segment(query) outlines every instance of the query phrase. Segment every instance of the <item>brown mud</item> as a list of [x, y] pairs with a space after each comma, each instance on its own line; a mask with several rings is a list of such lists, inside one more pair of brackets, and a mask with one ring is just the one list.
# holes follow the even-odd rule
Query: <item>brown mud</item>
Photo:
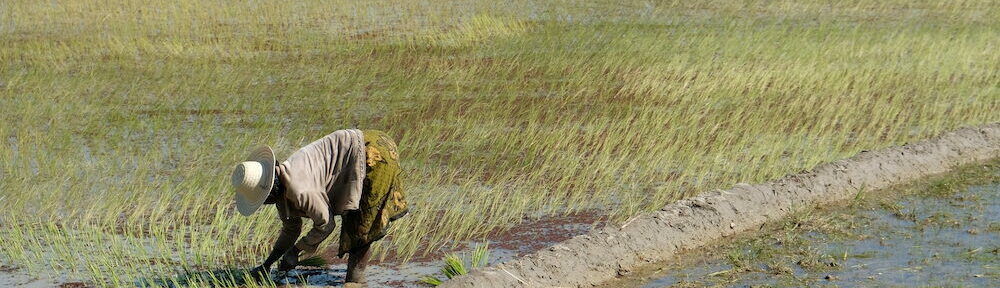
[[[491, 251], [501, 251], [515, 255], [527, 254], [569, 239], [574, 236], [584, 234], [605, 223], [607, 213], [602, 211], [584, 211], [565, 215], [548, 216], [544, 218], [527, 220], [509, 228], [497, 229], [484, 236], [480, 242], [488, 242]], [[406, 263], [434, 262], [436, 266], [444, 254], [471, 252], [472, 245], [458, 245], [454, 247], [447, 247], [424, 254], [419, 254], [409, 259]], [[373, 259], [371, 263], [375, 265], [397, 266], [403, 263], [402, 259], [392, 251], [388, 251], [387, 255], [382, 259]], [[331, 249], [323, 252], [322, 257], [329, 263], [346, 263], [346, 259], [338, 258], [336, 249]]]
[[[498, 229], [477, 241], [462, 241], [405, 262], [391, 253], [383, 260], [374, 259], [367, 273], [369, 283], [368, 287], [427, 287], [419, 281], [422, 277], [432, 275], [443, 278], [440, 272], [444, 255], [453, 254], [468, 257], [477, 243], [489, 242], [490, 252], [488, 263], [501, 263], [555, 244], [576, 235], [585, 234], [602, 223], [607, 212], [599, 211], [585, 211], [573, 214], [552, 216], [528, 220], [506, 229]], [[272, 272], [272, 284], [288, 287], [338, 287], [343, 285], [346, 268], [346, 258], [337, 258], [335, 248], [322, 254], [329, 265], [323, 268], [307, 267], [300, 267], [288, 273]], [[136, 286], [173, 287], [204, 286], [203, 279], [228, 279], [232, 281], [243, 281], [246, 269], [216, 267], [173, 275], [163, 278], [137, 279]], [[15, 267], [0, 265], [0, 287], [56, 287], [62, 285], [66, 287], [90, 287], [101, 286], [88, 282], [76, 282], [80, 279], [57, 273], [44, 273], [36, 277]], [[159, 259], [150, 259], [150, 265], [172, 265], [169, 260]]]
[[679, 252], [704, 246], [716, 240], [750, 229], [758, 229], [766, 222], [784, 217], [803, 208], [821, 206], [850, 198], [862, 190], [879, 190], [925, 177], [946, 172], [956, 167], [1000, 157], [1000, 122], [977, 127], [960, 129], [925, 141], [873, 151], [864, 151], [853, 157], [817, 166], [813, 170], [792, 175], [771, 182], [751, 185], [741, 183], [728, 190], [717, 190], [670, 204], [657, 211], [639, 216], [621, 226], [602, 227], [526, 256], [472, 272], [443, 283], [443, 287], [512, 287], [593, 286], [625, 274], [641, 266], [666, 260]]
[[[498, 229], [476, 242], [467, 241], [410, 259], [406, 263], [390, 252], [384, 259], [373, 259], [368, 277], [370, 287], [426, 287], [420, 281], [421, 277], [433, 275], [444, 279], [444, 275], [438, 275], [443, 264], [442, 259], [444, 255], [453, 254], [469, 256], [477, 243], [488, 242], [490, 250], [489, 263], [497, 263], [514, 259], [571, 238], [576, 235], [585, 234], [602, 224], [606, 213], [599, 211], [584, 211], [566, 215], [549, 216], [544, 218], [528, 220], [506, 229]], [[290, 277], [279, 282], [299, 284], [299, 278], [307, 279], [310, 284], [329, 285], [337, 285], [342, 282], [342, 277], [346, 268], [346, 258], [337, 258], [335, 249], [325, 252], [322, 257], [331, 265], [325, 269], [299, 269]]]
[[[526, 221], [509, 229], [497, 230], [482, 239], [489, 242], [490, 252], [489, 263], [497, 263], [513, 259], [570, 238], [575, 235], [584, 234], [592, 230], [595, 224], [602, 222], [604, 213], [597, 211], [547, 217]], [[418, 257], [405, 262], [391, 254], [381, 260], [374, 259], [367, 271], [368, 287], [428, 287], [419, 281], [422, 277], [432, 275], [443, 279], [444, 275], [439, 275], [443, 264], [442, 257], [451, 253], [468, 257], [478, 242], [463, 241], [452, 247], [435, 251], [427, 256]], [[306, 267], [298, 267], [287, 273], [272, 271], [271, 283], [280, 287], [339, 287], [343, 285], [346, 272], [346, 258], [337, 258], [335, 248], [321, 255], [328, 264], [324, 268]], [[246, 270], [220, 269], [215, 271], [202, 271], [180, 276], [175, 279], [157, 279], [152, 281], [153, 286], [198, 286], [194, 284], [188, 285], [187, 279], [241, 279]]]

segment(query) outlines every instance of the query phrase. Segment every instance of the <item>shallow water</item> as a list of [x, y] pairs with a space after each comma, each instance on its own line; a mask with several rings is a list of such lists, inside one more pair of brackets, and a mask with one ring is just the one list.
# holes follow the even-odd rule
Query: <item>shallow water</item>
[[[506, 231], [494, 233], [485, 239], [489, 244], [490, 249], [487, 262], [491, 264], [504, 262], [564, 240], [574, 235], [584, 234], [594, 228], [593, 222], [599, 222], [601, 214], [587, 213], [578, 213], [529, 221]], [[454, 253], [467, 260], [477, 245], [482, 243], [477, 241], [459, 241], [455, 246], [402, 264], [397, 258], [386, 261], [373, 261], [366, 272], [369, 287], [429, 287], [419, 281], [425, 276], [446, 277], [441, 273], [443, 255]], [[244, 275], [252, 265], [240, 268], [234, 267], [214, 267], [174, 274], [156, 275], [151, 277], [135, 279], [133, 283], [135, 287], [179, 287], [196, 286], [207, 279], [221, 279], [222, 283], [245, 283]], [[271, 283], [292, 287], [339, 287], [343, 285], [346, 268], [346, 260], [331, 256], [331, 264], [322, 269], [302, 267], [283, 274], [273, 269]], [[55, 287], [62, 284], [73, 285], [85, 285], [79, 275], [42, 271], [41, 276], [33, 275], [25, 270], [0, 261], [0, 287]], [[145, 247], [152, 249], [155, 245], [144, 242], [136, 242], [136, 247]], [[47, 257], [54, 257], [49, 254], [43, 254]]]
[[[660, 265], [663, 271], [644, 276], [629, 276], [642, 278], [624, 285], [645, 287], [688, 286], [714, 286], [747, 287], [771, 286], [788, 287], [811, 286], [867, 287], [901, 286], [905, 287], [946, 286], [1000, 287], [1000, 182], [987, 185], [970, 187], [949, 195], [909, 195], [887, 200], [881, 204], [819, 212], [839, 214], [833, 220], [819, 225], [841, 225], [848, 227], [842, 231], [827, 232], [791, 229], [795, 236], [775, 236], [774, 233], [789, 233], [787, 229], [773, 232], [769, 235], [749, 236], [759, 240], [733, 244], [730, 251], [767, 251], [737, 270], [731, 252], [720, 252], [715, 255], [687, 255], [707, 259], [677, 267], [667, 264]], [[810, 251], [818, 261], [810, 262], [804, 260], [802, 250]], [[796, 244], [784, 243], [776, 239], [796, 239]], [[763, 248], [746, 243], [766, 243]]]

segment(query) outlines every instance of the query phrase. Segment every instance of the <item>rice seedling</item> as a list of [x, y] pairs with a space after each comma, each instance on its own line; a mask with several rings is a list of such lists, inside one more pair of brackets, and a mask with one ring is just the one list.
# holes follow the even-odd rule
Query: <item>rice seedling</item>
[[[472, 270], [477, 268], [486, 266], [488, 264], [489, 256], [489, 244], [488, 242], [484, 244], [477, 244], [472, 254], [469, 265], [466, 265], [464, 259], [456, 254], [450, 254], [445, 256], [443, 260], [444, 264], [440, 272], [448, 279], [467, 274]], [[447, 279], [441, 279], [433, 275], [428, 275], [421, 278], [421, 282], [432, 286], [437, 286], [442, 284]]]
[[576, 212], [601, 213], [619, 221], [689, 195], [742, 182], [761, 182], [866, 150], [923, 139], [957, 127], [1000, 121], [1000, 70], [998, 4], [994, 1], [710, 1], [399, 1], [179, 1], [87, 0], [58, 2], [17, 0], [0, 2], [0, 160], [0, 247], [0, 259], [34, 273], [63, 273], [97, 283], [130, 285], [139, 278], [161, 278], [166, 274], [255, 265], [264, 257], [278, 227], [272, 208], [248, 218], [235, 215], [227, 176], [245, 148], [268, 143], [282, 158], [313, 139], [337, 129], [355, 126], [389, 131], [398, 141], [413, 213], [397, 222], [375, 253], [394, 251], [403, 258], [427, 254], [516, 225], [525, 219]]

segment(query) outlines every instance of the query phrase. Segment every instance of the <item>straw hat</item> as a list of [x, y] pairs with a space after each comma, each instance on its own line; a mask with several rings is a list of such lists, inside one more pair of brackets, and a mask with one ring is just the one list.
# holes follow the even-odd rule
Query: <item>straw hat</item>
[[265, 201], [272, 188], [275, 171], [275, 155], [270, 147], [265, 146], [256, 149], [249, 155], [246, 161], [237, 164], [231, 178], [232, 184], [235, 189], [235, 200], [238, 211], [244, 216], [248, 216], [255, 212]]

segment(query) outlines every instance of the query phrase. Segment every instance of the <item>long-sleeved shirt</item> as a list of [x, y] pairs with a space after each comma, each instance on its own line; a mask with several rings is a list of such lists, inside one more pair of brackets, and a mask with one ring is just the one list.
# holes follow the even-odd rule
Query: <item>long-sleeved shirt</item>
[[361, 130], [352, 129], [336, 131], [300, 149], [277, 167], [279, 176], [285, 188], [283, 199], [276, 202], [278, 214], [283, 223], [277, 244], [293, 242], [301, 231], [302, 218], [310, 218], [313, 223], [313, 228], [294, 245], [307, 253], [314, 253], [320, 243], [330, 235], [336, 226], [331, 216], [342, 214], [346, 211], [359, 209], [366, 164], [364, 139]]

